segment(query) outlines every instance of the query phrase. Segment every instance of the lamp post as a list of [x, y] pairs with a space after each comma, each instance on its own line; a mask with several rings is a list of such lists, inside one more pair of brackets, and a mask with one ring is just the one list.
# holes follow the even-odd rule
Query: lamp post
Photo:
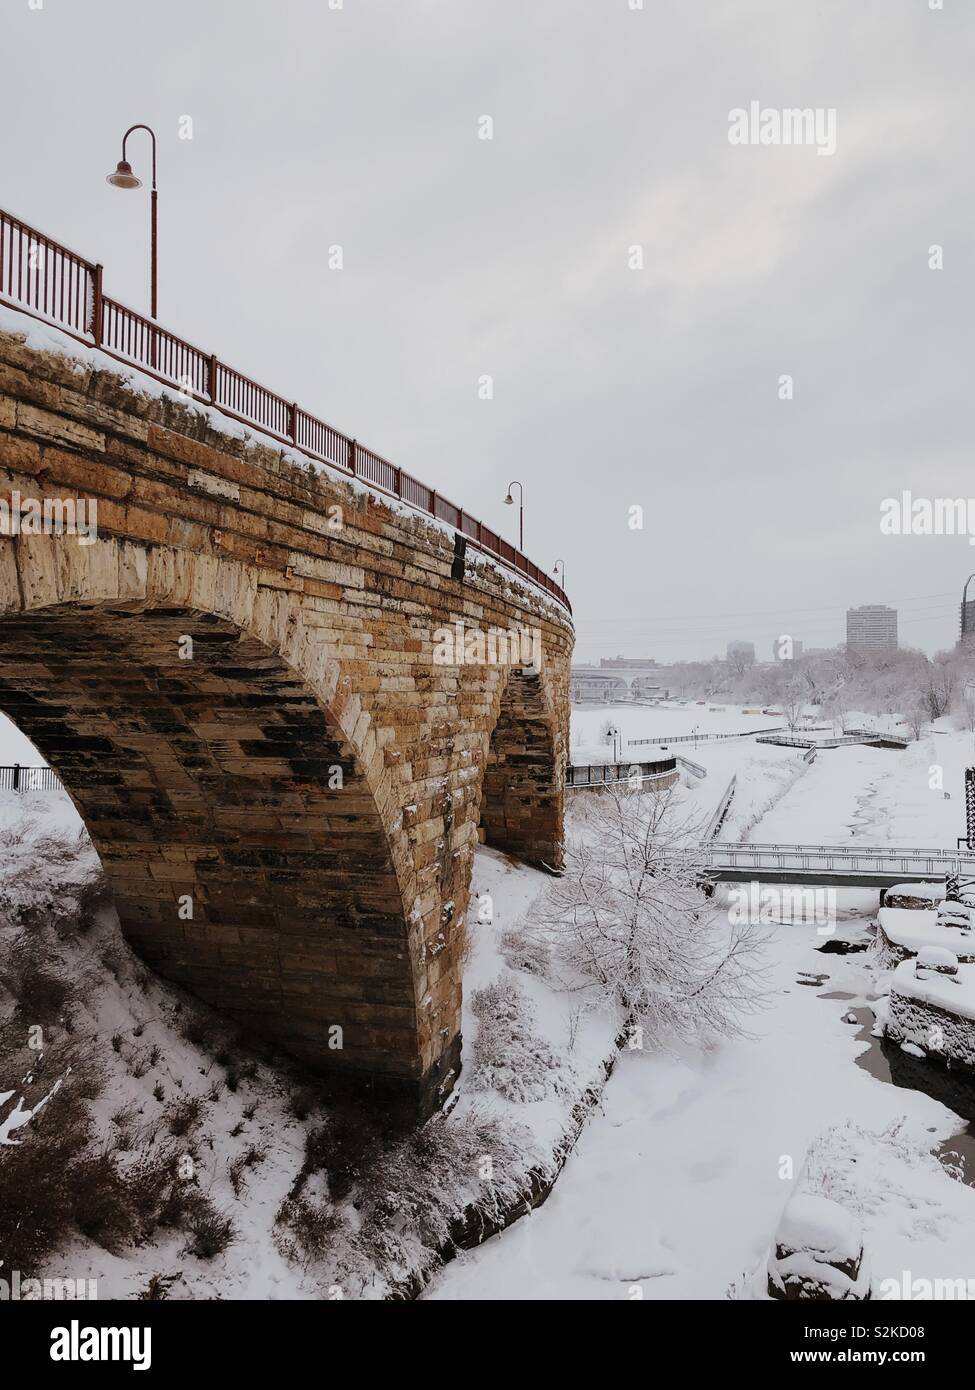
[[129, 135], [136, 130], [144, 130], [150, 135], [152, 143], [151, 227], [151, 318], [157, 319], [157, 193], [156, 170], [156, 135], [149, 126], [141, 124], [131, 126], [124, 134], [122, 144], [122, 156], [114, 172], [107, 177], [107, 182], [116, 188], [133, 189], [141, 186], [141, 181], [134, 173], [130, 164], [126, 158], [126, 146]]
[[514, 500], [511, 493], [511, 489], [517, 485], [519, 488], [519, 550], [523, 553], [524, 549], [523, 538], [523, 487], [520, 481], [514, 479], [509, 485], [508, 492], [504, 500], [505, 504], [513, 506]]
[[560, 585], [564, 591], [565, 585], [565, 578], [564, 561], [560, 559], [555, 562], [555, 566], [553, 568], [553, 577], [556, 577], [556, 572], [561, 565], [561, 576], [558, 577]]

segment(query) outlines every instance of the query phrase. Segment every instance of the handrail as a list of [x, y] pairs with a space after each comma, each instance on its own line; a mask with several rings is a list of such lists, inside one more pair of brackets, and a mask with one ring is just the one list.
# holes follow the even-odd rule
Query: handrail
[[561, 586], [517, 549], [453, 503], [361, 444], [193, 345], [103, 293], [103, 267], [89, 261], [0, 208], [0, 302], [49, 324], [119, 361], [135, 367], [234, 420], [250, 426], [319, 462], [334, 468], [461, 532], [474, 547], [549, 593], [571, 614], [571, 605]]
[[731, 778], [720, 799], [717, 808], [708, 822], [702, 835], [702, 845], [706, 842], [713, 841], [714, 836], [718, 833], [725, 818], [736, 788], [736, 773]]
[[0, 790], [11, 790], [21, 792], [58, 790], [63, 787], [63, 782], [54, 769], [47, 765], [15, 765], [0, 765]]
[[953, 859], [959, 856], [957, 849], [915, 847], [901, 848], [889, 845], [882, 846], [855, 844], [832, 845], [826, 844], [800, 844], [745, 842], [728, 842], [718, 841], [714, 847], [731, 851], [753, 851], [779, 853], [821, 853], [856, 855], [886, 855], [896, 857], [915, 855], [928, 858], [939, 857]]
[[661, 738], [649, 737], [631, 740], [627, 740], [627, 747], [647, 745], [652, 744], [666, 746], [673, 743], [717, 741], [735, 738], [746, 738], [765, 733], [772, 733], [787, 726], [773, 726], [770, 728], [746, 730], [742, 731], [717, 733], [705, 733], [665, 736]]
[[566, 789], [610, 785], [627, 782], [637, 779], [643, 782], [670, 775], [677, 771], [677, 759], [673, 757], [643, 763], [629, 762], [586, 764], [567, 764]]
[[707, 769], [700, 764], [684, 755], [678, 754], [676, 758], [677, 763], [697, 778], [702, 780], [708, 776]]

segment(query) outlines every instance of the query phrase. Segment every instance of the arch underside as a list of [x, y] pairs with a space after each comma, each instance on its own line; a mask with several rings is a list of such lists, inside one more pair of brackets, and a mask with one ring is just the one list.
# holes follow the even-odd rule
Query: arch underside
[[[254, 1031], [314, 1065], [407, 1095], [422, 1082], [415, 993], [402, 895], [377, 804], [351, 749], [304, 679], [271, 649], [227, 620], [182, 608], [129, 610], [71, 604], [4, 616], [0, 658], [0, 705], [58, 772], [80, 812], [110, 880], [123, 933], [146, 963]], [[180, 639], [192, 637], [192, 659], [180, 659]]]

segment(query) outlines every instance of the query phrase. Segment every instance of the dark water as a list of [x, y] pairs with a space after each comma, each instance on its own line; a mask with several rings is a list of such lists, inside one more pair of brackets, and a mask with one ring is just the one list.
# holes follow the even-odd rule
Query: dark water
[[[869, 1045], [854, 1061], [877, 1080], [902, 1088], [923, 1092], [952, 1110], [968, 1123], [964, 1130], [935, 1146], [932, 1151], [946, 1169], [967, 1185], [975, 1187], [975, 1078], [967, 1078], [962, 1072], [953, 1072], [934, 1062], [917, 1058], [903, 1051], [899, 1045], [873, 1036], [874, 1016], [870, 1007], [860, 1004], [842, 1012], [856, 1017], [856, 1039]], [[821, 995], [824, 1000], [844, 1002], [860, 996], [840, 991]]]

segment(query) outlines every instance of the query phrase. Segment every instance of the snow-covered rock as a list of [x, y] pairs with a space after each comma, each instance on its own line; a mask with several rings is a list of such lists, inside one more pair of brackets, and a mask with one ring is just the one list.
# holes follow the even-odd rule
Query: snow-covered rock
[[768, 1295], [774, 1299], [855, 1300], [869, 1298], [869, 1273], [864, 1256], [862, 1229], [857, 1219], [839, 1203], [818, 1194], [800, 1191], [791, 1198], [782, 1215], [768, 1262]]
[[951, 951], [939, 946], [929, 945], [921, 948], [916, 958], [915, 967], [915, 977], [919, 979], [927, 978], [929, 972], [942, 975], [952, 976], [958, 973], [958, 957]]

